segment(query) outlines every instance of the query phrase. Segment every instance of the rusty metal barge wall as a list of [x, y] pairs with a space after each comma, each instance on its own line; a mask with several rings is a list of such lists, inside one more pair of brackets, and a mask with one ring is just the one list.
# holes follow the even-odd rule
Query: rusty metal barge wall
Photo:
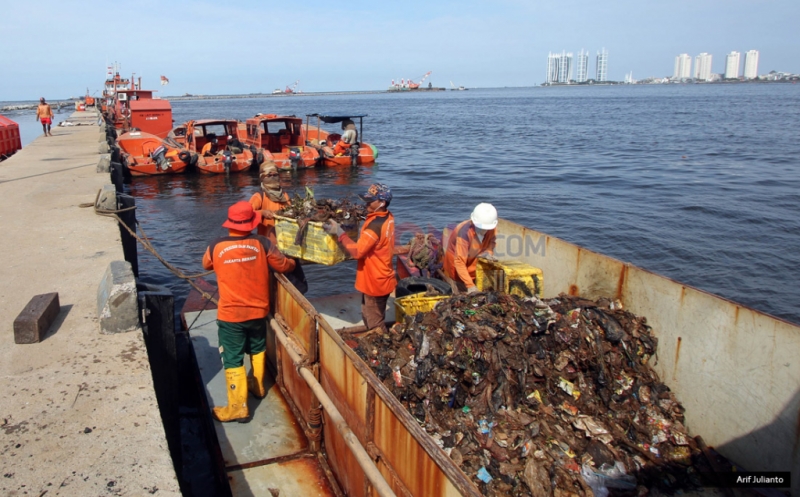
[[602, 296], [620, 299], [628, 310], [646, 317], [659, 340], [657, 362], [653, 365], [661, 378], [676, 394], [686, 409], [686, 425], [692, 434], [701, 436], [721, 453], [750, 471], [792, 471], [793, 492], [800, 490], [800, 432], [800, 327], [700, 290], [502, 219], [498, 227], [498, 252], [542, 269], [545, 276], [545, 297], [553, 297], [565, 293], [596, 299]]

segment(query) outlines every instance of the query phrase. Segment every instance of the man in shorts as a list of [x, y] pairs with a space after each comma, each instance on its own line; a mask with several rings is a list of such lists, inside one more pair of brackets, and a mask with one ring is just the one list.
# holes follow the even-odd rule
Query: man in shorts
[[54, 116], [53, 112], [49, 104], [47, 104], [44, 97], [40, 97], [40, 104], [38, 105], [36, 119], [41, 122], [43, 127], [43, 131], [45, 136], [52, 136], [51, 129], [52, 120]]

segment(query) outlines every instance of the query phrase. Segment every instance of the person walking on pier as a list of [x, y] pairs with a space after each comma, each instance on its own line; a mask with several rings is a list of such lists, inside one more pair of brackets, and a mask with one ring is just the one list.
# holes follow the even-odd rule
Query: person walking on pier
[[41, 96], [40, 103], [37, 109], [36, 120], [41, 122], [43, 130], [45, 136], [52, 136], [51, 130], [51, 126], [54, 115], [51, 106], [47, 104], [45, 98]]
[[459, 224], [451, 234], [446, 243], [446, 249], [444, 263], [444, 273], [456, 283], [458, 290], [462, 292], [473, 293], [478, 291], [475, 281], [478, 256], [484, 256], [493, 257], [496, 240], [495, 232], [498, 221], [497, 212], [493, 205], [486, 203], [481, 203], [476, 206], [471, 214], [471, 218]]
[[[284, 273], [295, 269], [295, 262], [281, 254], [273, 243], [266, 238], [251, 232], [261, 223], [261, 214], [253, 209], [250, 203], [241, 200], [228, 209], [228, 218], [222, 226], [229, 229], [229, 235], [213, 241], [207, 249], [203, 257], [203, 267], [216, 273], [219, 292], [217, 323], [220, 349], [227, 387], [227, 407], [213, 407], [212, 412], [215, 419], [222, 422], [234, 421], [245, 422], [249, 421], [247, 402], [248, 389], [256, 398], [262, 398], [267, 394], [264, 386], [266, 337], [266, 317], [269, 312], [269, 269]], [[245, 372], [244, 353], [250, 354], [251, 373], [248, 378]]]
[[354, 242], [335, 221], [330, 220], [323, 225], [323, 229], [330, 234], [336, 234], [345, 251], [357, 260], [357, 269], [355, 287], [362, 295], [362, 317], [367, 330], [378, 329], [385, 333], [387, 329], [385, 323], [385, 312], [388, 298], [397, 285], [392, 264], [395, 234], [394, 218], [388, 208], [392, 198], [392, 193], [389, 187], [383, 184], [377, 183], [370, 186], [365, 194], [358, 196], [366, 203], [367, 216], [363, 224], [358, 241]]

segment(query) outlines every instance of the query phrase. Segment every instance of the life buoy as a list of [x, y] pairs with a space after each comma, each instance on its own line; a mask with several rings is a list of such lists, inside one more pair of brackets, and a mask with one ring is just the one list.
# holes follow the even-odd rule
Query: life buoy
[[452, 295], [452, 290], [449, 284], [441, 280], [433, 278], [413, 277], [410, 277], [399, 280], [395, 292], [396, 297], [402, 297], [414, 294], [423, 293], [427, 291], [427, 285], [431, 286], [443, 295]]

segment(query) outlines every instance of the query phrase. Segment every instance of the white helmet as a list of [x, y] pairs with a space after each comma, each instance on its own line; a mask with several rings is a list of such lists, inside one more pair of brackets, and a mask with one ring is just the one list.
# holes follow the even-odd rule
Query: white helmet
[[498, 223], [498, 218], [497, 211], [494, 206], [488, 203], [479, 203], [474, 209], [471, 215], [471, 220], [475, 227], [479, 229], [488, 230], [494, 229]]

